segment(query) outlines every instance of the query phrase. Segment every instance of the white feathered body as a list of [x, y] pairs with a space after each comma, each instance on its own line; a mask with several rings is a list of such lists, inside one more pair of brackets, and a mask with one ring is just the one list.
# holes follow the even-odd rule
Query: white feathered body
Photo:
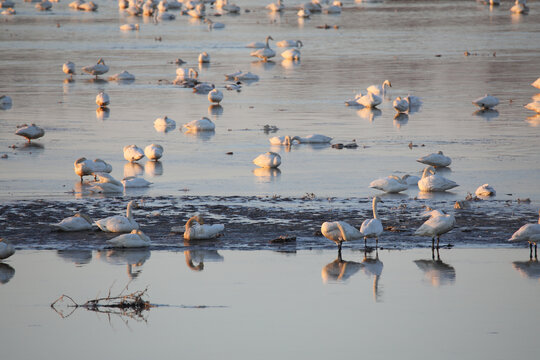
[[123, 248], [134, 248], [149, 247], [151, 244], [151, 239], [145, 234], [140, 230], [133, 230], [128, 234], [123, 234], [108, 240], [107, 244], [112, 247]]
[[203, 119], [194, 120], [182, 126], [189, 132], [210, 131], [214, 131], [215, 129], [215, 124], [209, 119], [205, 117], [201, 118]]
[[369, 186], [370, 188], [374, 188], [389, 193], [397, 193], [408, 189], [407, 183], [401, 179], [396, 177], [390, 176], [389, 177], [383, 178], [378, 179], [371, 182]]
[[123, 148], [124, 157], [127, 161], [132, 162], [137, 161], [144, 157], [144, 151], [135, 145], [128, 145]]
[[15, 250], [15, 248], [11, 244], [0, 238], [0, 260], [5, 259], [9, 257], [14, 254]]
[[146, 146], [144, 150], [144, 153], [147, 158], [151, 160], [156, 161], [160, 159], [163, 155], [163, 148], [161, 145], [155, 144], [151, 144], [147, 146]]
[[[360, 231], [351, 225], [346, 222], [342, 221], [337, 221], [333, 222], [324, 222], [321, 226], [321, 231], [322, 235], [328, 239], [333, 241], [337, 244], [344, 241], [349, 241], [362, 239], [364, 236]], [[341, 225], [344, 234], [340, 231], [338, 224]]]
[[54, 224], [50, 226], [60, 231], [71, 232], [75, 231], [92, 230], [92, 224], [91, 219], [86, 217], [79, 214], [75, 215], [64, 219], [58, 223]]
[[418, 181], [418, 186], [421, 192], [432, 192], [445, 191], [459, 186], [458, 184], [444, 177], [439, 175], [434, 174], [429, 176], [424, 177]]
[[487, 94], [475, 100], [472, 103], [482, 109], [490, 109], [494, 107], [499, 104], [499, 100], [495, 97]]
[[190, 226], [184, 233], [184, 239], [189, 240], [199, 240], [212, 239], [218, 237], [224, 230], [224, 224], [211, 224], [213, 225], [205, 224], [200, 224], [196, 222]]
[[476, 189], [475, 194], [475, 195], [480, 196], [486, 196], [484, 197], [491, 196], [495, 196], [496, 194], [496, 192], [494, 188], [488, 184], [483, 184]]
[[441, 235], [445, 233], [450, 231], [455, 225], [456, 221], [454, 216], [450, 214], [445, 214], [438, 210], [433, 210], [430, 214], [430, 218], [426, 221], [415, 231], [415, 235], [424, 236], [428, 236], [433, 238]]
[[423, 163], [429, 165], [437, 167], [446, 167], [450, 165], [452, 161], [450, 157], [446, 156], [442, 153], [442, 151], [437, 152], [439, 153], [433, 153], [422, 157], [418, 159], [417, 158], [417, 162]]
[[274, 152], [267, 152], [265, 153], [260, 155], [253, 160], [253, 163], [258, 166], [264, 168], [277, 168], [281, 163], [281, 156], [278, 154]]

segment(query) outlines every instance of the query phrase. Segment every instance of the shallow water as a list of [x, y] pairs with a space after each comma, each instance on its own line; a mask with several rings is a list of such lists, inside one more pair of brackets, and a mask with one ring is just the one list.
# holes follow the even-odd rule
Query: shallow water
[[[209, 31], [206, 26], [185, 16], [157, 24], [119, 12], [116, 2], [97, 1], [100, 7], [95, 14], [70, 10], [67, 2], [54, 3], [52, 12], [37, 12], [32, 3], [17, 2], [15, 17], [3, 17], [0, 35], [0, 94], [9, 94], [13, 99], [12, 109], [0, 111], [0, 153], [10, 156], [0, 160], [0, 198], [71, 197], [80, 189], [71, 166], [77, 157], [101, 158], [112, 164], [115, 178], [138, 173], [155, 183], [147, 190], [127, 193], [131, 195], [221, 195], [268, 195], [299, 196], [312, 192], [318, 196], [363, 197], [377, 193], [367, 187], [371, 180], [391, 174], [420, 173], [423, 167], [414, 159], [441, 150], [453, 158], [451, 172], [443, 174], [461, 185], [444, 196], [436, 194], [435, 198], [458, 199], [485, 182], [494, 186], [501, 200], [529, 197], [537, 204], [540, 200], [538, 138], [538, 119], [523, 107], [538, 90], [528, 85], [538, 77], [540, 21], [538, 3], [532, 2], [529, 16], [510, 15], [508, 3], [491, 9], [473, 1], [386, 1], [381, 4], [355, 4], [347, 0], [341, 16], [316, 15], [300, 24], [293, 10], [271, 17], [260, 3], [252, 0], [236, 2], [252, 12], [216, 18], [227, 25], [223, 30]], [[212, 64], [200, 68], [200, 79], [224, 86], [224, 74], [240, 70], [258, 73], [260, 81], [244, 86], [240, 93], [225, 91], [221, 109], [210, 110], [207, 97], [160, 82], [174, 80], [176, 65], [168, 63], [179, 57], [195, 68], [198, 53], [209, 51]], [[390, 99], [385, 101], [376, 112], [345, 107], [343, 101], [371, 84], [379, 83], [389, 78], [393, 85], [388, 94], [391, 99], [409, 93], [422, 97], [423, 107], [405, 119], [395, 121]], [[278, 55], [272, 63], [255, 62], [245, 44], [263, 40], [269, 34], [276, 40], [300, 38], [304, 44], [301, 61], [296, 64], [283, 63]], [[360, 148], [337, 150], [329, 147], [293, 146], [290, 152], [269, 146], [269, 136], [304, 135], [318, 132], [334, 138], [333, 142], [349, 142], [355, 138]], [[165, 155], [158, 166], [141, 161], [141, 166], [127, 166], [122, 155], [122, 146], [133, 143], [143, 147], [155, 141], [165, 147]], [[138, 77], [132, 85], [92, 81], [89, 75], [80, 74], [80, 67], [95, 63], [102, 56], [111, 69], [105, 77], [126, 70]], [[23, 147], [24, 141], [13, 135], [17, 124], [34, 122], [46, 129], [46, 136], [36, 141], [39, 147]], [[177, 131], [184, 123], [206, 115], [216, 122], [216, 132], [205, 136], [190, 136]], [[250, 161], [260, 153], [270, 150], [280, 152], [283, 161], [279, 171], [259, 173]], [[488, 92], [502, 100], [495, 113], [479, 117], [471, 101]], [[110, 113], [103, 119], [97, 118], [94, 99], [99, 90], [105, 90], [111, 97]], [[165, 134], [154, 131], [153, 120], [166, 114], [177, 122], [177, 129]], [[67, 60], [75, 62], [78, 72], [73, 83], [65, 83], [61, 65]], [[141, 31], [124, 33], [117, 28], [125, 22], [141, 23]], [[280, 128], [275, 134], [265, 134], [261, 129], [266, 123]], [[325, 30], [315, 27], [326, 23], [340, 28]], [[417, 188], [404, 192], [410, 197], [418, 196]], [[409, 142], [420, 145], [409, 150]]]
[[[66, 354], [75, 354], [78, 359], [156, 357], [164, 359], [183, 357], [252, 359], [299, 358], [325, 359], [340, 354], [361, 354], [376, 359], [402, 358], [407, 359], [427, 358], [436, 354], [439, 359], [484, 359], [533, 358], [537, 350], [536, 336], [540, 317], [535, 309], [540, 292], [540, 269], [537, 261], [528, 261], [528, 251], [521, 249], [466, 249], [440, 250], [440, 261], [434, 261], [428, 248], [404, 251], [380, 251], [366, 256], [360, 251], [344, 251], [342, 263], [336, 262], [336, 251], [313, 251], [296, 253], [223, 251], [163, 252], [159, 251], [95, 252], [20, 251], [0, 267], [0, 315], [3, 321], [3, 356], [10, 359], [48, 358], [64, 358]], [[132, 278], [128, 292], [148, 288], [147, 300], [154, 304], [167, 305], [144, 311], [139, 321], [125, 316], [100, 314], [80, 308], [75, 310], [60, 306], [65, 319], [48, 306], [62, 294], [69, 295], [78, 303], [106, 295], [109, 290], [115, 296]]]

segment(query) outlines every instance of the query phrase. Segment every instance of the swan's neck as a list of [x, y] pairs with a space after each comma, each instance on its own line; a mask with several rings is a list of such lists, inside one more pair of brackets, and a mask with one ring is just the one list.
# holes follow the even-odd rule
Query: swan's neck
[[199, 218], [196, 216], [194, 216], [190, 218], [185, 225], [185, 227], [186, 231], [192, 227], [192, 224], [195, 220], [195, 222], [200, 223]]
[[429, 166], [428, 168], [424, 169], [422, 176], [422, 178], [424, 178], [428, 176], [430, 175], [428, 175], [430, 172]]
[[372, 206], [373, 212], [373, 217], [374, 219], [378, 219], [377, 204], [377, 202], [375, 198], [374, 197]]
[[127, 208], [126, 215], [129, 220], [132, 220], [133, 218], [132, 213], [132, 209], [133, 203], [131, 202], [129, 202], [127, 206]]
[[266, 43], [265, 47], [268, 48], [269, 48], [269, 42], [270, 38], [268, 36], [266, 39]]

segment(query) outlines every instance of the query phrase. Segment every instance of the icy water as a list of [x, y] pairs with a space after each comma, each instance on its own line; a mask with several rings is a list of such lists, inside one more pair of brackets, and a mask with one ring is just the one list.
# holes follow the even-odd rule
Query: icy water
[[[538, 117], [522, 107], [539, 91], [528, 85], [540, 75], [540, 22], [538, 2], [531, 2], [529, 15], [511, 15], [509, 1], [492, 9], [474, 1], [388, 1], [378, 4], [357, 4], [345, 0], [342, 15], [317, 14], [300, 22], [294, 10], [269, 16], [262, 1], [236, 1], [247, 13], [217, 17], [209, 7], [210, 18], [227, 24], [224, 30], [209, 31], [206, 25], [172, 10], [177, 19], [154, 24], [151, 19], [131, 17], [119, 10], [115, 1], [97, 1], [99, 8], [94, 14], [70, 10], [67, 2], [54, 3], [52, 11], [38, 12], [32, 3], [16, 2], [16, 16], [3, 16], [0, 28], [0, 93], [12, 96], [13, 108], [0, 111], [0, 153], [9, 155], [0, 161], [0, 198], [9, 199], [54, 197], [71, 199], [80, 189], [72, 164], [78, 157], [101, 158], [113, 165], [113, 177], [138, 174], [155, 183], [149, 189], [127, 195], [253, 195], [301, 196], [310, 192], [318, 196], [367, 197], [377, 193], [367, 187], [371, 180], [394, 173], [419, 175], [424, 166], [414, 161], [421, 156], [441, 150], [453, 159], [451, 170], [443, 174], [461, 185], [442, 198], [459, 199], [486, 182], [494, 186], [501, 201], [529, 197], [536, 205], [540, 201], [538, 140], [540, 128]], [[225, 84], [223, 74], [241, 70], [259, 74], [260, 81], [243, 85], [241, 92], [225, 91], [221, 108], [211, 109], [206, 96], [171, 85], [177, 66], [171, 63], [178, 57], [199, 70], [201, 80], [215, 83], [218, 88]], [[245, 44], [263, 40], [269, 34], [276, 40], [300, 39], [304, 42], [300, 63], [283, 62], [274, 41], [270, 44], [279, 54], [269, 63], [255, 62]], [[269, 147], [268, 137], [319, 133], [333, 137], [333, 143], [357, 141], [359, 148], [338, 150], [329, 147], [295, 146], [290, 149]], [[379, 111], [360, 110], [343, 105], [345, 100], [372, 84], [381, 84], [387, 78], [393, 85]], [[161, 163], [126, 164], [121, 148], [131, 143], [143, 147], [154, 142], [163, 145], [165, 152]], [[423, 107], [406, 117], [395, 120], [390, 100], [409, 93], [422, 97]], [[217, 125], [214, 133], [192, 137], [179, 131], [183, 123], [208, 115]], [[13, 134], [19, 123], [37, 123], [47, 132], [33, 147], [24, 147], [24, 140]], [[251, 162], [258, 154], [271, 150], [281, 153], [282, 163], [278, 171], [260, 171]], [[481, 116], [471, 101], [487, 93], [497, 96], [501, 102], [496, 112]], [[79, 68], [94, 64], [101, 56], [111, 69], [97, 82]], [[104, 89], [111, 97], [110, 113], [101, 117], [96, 114], [95, 95]], [[176, 130], [159, 134], [153, 127], [154, 119], [166, 115], [176, 121]], [[125, 69], [137, 77], [132, 84], [120, 84], [104, 79]], [[73, 82], [66, 82], [60, 66], [68, 60], [75, 62], [77, 71]], [[197, 55], [204, 50], [212, 56], [210, 65], [198, 68]], [[141, 23], [139, 32], [120, 32], [119, 25], [126, 23]], [[267, 135], [261, 128], [267, 124], [279, 127], [278, 131]], [[419, 193], [414, 187], [404, 193], [412, 198]], [[332, 25], [330, 29], [316, 28], [324, 24]], [[408, 148], [410, 142], [419, 147]]]
[[[360, 355], [375, 359], [421, 359], [435, 356], [439, 359], [483, 359], [534, 358], [538, 348], [536, 338], [540, 319], [536, 304], [540, 294], [540, 267], [537, 261], [528, 261], [528, 252], [522, 249], [441, 250], [439, 259], [433, 260], [429, 248], [405, 251], [381, 251], [365, 255], [360, 251], [345, 251], [341, 262], [336, 259], [336, 251], [314, 251], [293, 253], [224, 251], [166, 252], [132, 251], [84, 252], [22, 251], [0, 267], [0, 316], [2, 320], [2, 354], [5, 359], [63, 359], [69, 354], [79, 359], [112, 358], [146, 358], [175, 359], [179, 358], [274, 359], [278, 358], [325, 359], [343, 355]], [[145, 299], [158, 306], [135, 316], [107, 314], [57, 304], [58, 314], [49, 305], [64, 293], [79, 303], [99, 297], [118, 294], [129, 282], [128, 293], [149, 288]]]

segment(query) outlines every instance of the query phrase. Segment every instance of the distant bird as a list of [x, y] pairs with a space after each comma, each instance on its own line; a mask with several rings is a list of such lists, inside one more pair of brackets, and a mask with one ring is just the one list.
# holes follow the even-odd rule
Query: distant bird
[[439, 210], [433, 210], [427, 213], [431, 217], [426, 221], [415, 231], [414, 235], [424, 236], [428, 236], [432, 237], [432, 250], [434, 247], [435, 237], [437, 237], [437, 248], [439, 248], [439, 244], [440, 236], [445, 233], [449, 232], [456, 224], [455, 217], [450, 214], [446, 214]]
[[11, 108], [13, 102], [12, 101], [11, 97], [7, 95], [1, 95], [0, 98], [0, 109], [7, 109]]
[[386, 87], [390, 87], [392, 86], [389, 80], [385, 80], [382, 84], [383, 85], [372, 85], [367, 88], [368, 93], [372, 93], [372, 94], [380, 96], [385, 95], [386, 91]]
[[480, 196], [488, 197], [489, 196], [495, 196], [496, 194], [496, 192], [494, 188], [488, 184], [484, 184], [482, 185], [476, 189], [475, 194], [475, 195]]
[[83, 156], [75, 161], [74, 166], [74, 171], [77, 175], [81, 177], [81, 184], [83, 181], [83, 176], [94, 175], [94, 177], [96, 173], [110, 173], [112, 170], [112, 166], [104, 161], [100, 159], [96, 159], [92, 161], [88, 160]]
[[499, 99], [493, 96], [485, 94], [484, 96], [477, 99], [472, 102], [475, 106], [476, 105], [482, 109], [486, 109], [484, 110], [490, 109], [494, 107], [499, 104]]
[[101, 108], [106, 108], [110, 103], [110, 99], [107, 93], [106, 93], [102, 91], [96, 97], [96, 104]]
[[122, 81], [127, 82], [135, 80], [135, 76], [127, 71], [123, 71], [120, 73], [115, 74], [107, 79], [110, 81]]
[[160, 132], [167, 132], [176, 128], [176, 122], [166, 116], [164, 116], [164, 117], [156, 119], [153, 124], [155, 129]]
[[78, 6], [78, 10], [90, 12], [91, 11], [96, 11], [98, 7], [99, 6], [91, 1], [89, 2], [84, 2]]
[[242, 86], [240, 85], [243, 84], [239, 81], [235, 82], [237, 83], [227, 84], [226, 83], [225, 87], [227, 90], [231, 90], [231, 91], [235, 90], [236, 91], [240, 91]]
[[133, 200], [128, 203], [126, 212], [126, 216], [117, 215], [98, 220], [94, 223], [103, 231], [108, 232], [130, 232], [139, 229], [139, 225], [133, 218], [132, 209], [137, 209], [139, 206], [137, 201]]
[[257, 81], [259, 80], [259, 76], [250, 72], [246, 72], [248, 73], [243, 73], [238, 75], [234, 77], [234, 80], [239, 81]]
[[188, 123], [183, 125], [183, 128], [186, 129], [186, 132], [212, 131], [216, 130], [215, 129], [215, 125], [211, 120], [206, 117], [196, 120], [194, 120]]
[[342, 10], [342, 7], [343, 5], [341, 1], [336, 0], [334, 1], [333, 1], [332, 5], [324, 7], [323, 10], [324, 13], [331, 14], [340, 14]]
[[129, 176], [124, 178], [121, 182], [124, 188], [138, 188], [149, 187], [152, 183], [142, 178], [133, 176]]
[[21, 124], [23, 125], [18, 125], [15, 134], [19, 136], [25, 137], [28, 141], [28, 143], [30, 143], [32, 139], [33, 140], [44, 136], [45, 132], [42, 128], [34, 124], [29, 125], [25, 124]]
[[186, 222], [185, 227], [184, 235], [183, 236], [185, 240], [199, 240], [212, 239], [217, 237], [224, 232], [224, 225], [220, 224], [216, 224], [210, 225], [204, 223], [202, 217], [198, 216], [193, 216]]
[[392, 175], [385, 178], [382, 178], [372, 181], [369, 185], [370, 188], [374, 188], [389, 193], [398, 193], [408, 189], [408, 184], [402, 179], [396, 176]]
[[260, 167], [265, 168], [277, 168], [281, 163], [281, 156], [278, 154], [274, 152], [267, 152], [265, 153], [260, 155], [256, 157], [253, 161], [254, 164]]
[[424, 171], [422, 177], [418, 182], [418, 186], [421, 192], [436, 192], [445, 191], [453, 188], [459, 186], [458, 184], [453, 181], [449, 180], [442, 176], [436, 174], [436, 170], [431, 166], [427, 166]]
[[35, 5], [35, 8], [41, 11], [47, 11], [51, 9], [52, 7], [52, 3], [46, 0], [43, 0]]
[[285, 7], [282, 0], [277, 0], [277, 2], [275, 3], [270, 3], [270, 4], [265, 7], [272, 12], [279, 12], [283, 11]]
[[408, 110], [411, 111], [415, 110], [421, 106], [422, 104], [420, 97], [408, 94], [404, 99], [408, 102], [409, 108]]
[[519, 14], [526, 14], [529, 12], [529, 8], [523, 0], [516, 0], [514, 6], [512, 6], [510, 10], [512, 13]]
[[513, 242], [522, 241], [526, 241], [529, 243], [530, 251], [530, 256], [532, 259], [532, 250], [533, 244], [535, 249], [535, 259], [537, 256], [537, 244], [540, 240], [540, 211], [539, 214], [539, 218], [538, 223], [534, 224], [528, 224], [524, 225], [517, 230], [508, 241]]
[[367, 243], [367, 238], [374, 237], [376, 238], [376, 248], [378, 245], [378, 237], [383, 231], [382, 223], [378, 217], [377, 207], [377, 203], [382, 201], [377, 195], [373, 199], [372, 204], [373, 218], [365, 220], [362, 224], [360, 230], [364, 237], [366, 247]]
[[297, 16], [301, 18], [306, 18], [310, 17], [311, 13], [310, 9], [302, 8], [297, 12]]
[[230, 4], [229, 5], [228, 0], [222, 0], [220, 4], [219, 0], [217, 3], [218, 5], [216, 6], [217, 8], [232, 14], [237, 14], [240, 12], [241, 8], [235, 4]]
[[59, 231], [72, 232], [76, 231], [91, 230], [93, 221], [89, 216], [83, 213], [78, 213], [73, 216], [64, 219], [58, 223], [50, 224], [51, 227]]
[[346, 222], [342, 221], [336, 221], [332, 222], [324, 222], [321, 226], [321, 232], [323, 236], [332, 241], [335, 242], [338, 247], [338, 257], [341, 253], [342, 243], [348, 241], [358, 240], [363, 238], [364, 236], [360, 231]]
[[151, 244], [151, 239], [145, 234], [140, 230], [133, 230], [128, 234], [123, 234], [113, 238], [107, 240], [107, 245], [111, 247], [118, 248], [138, 248], [149, 247]]
[[402, 99], [402, 98], [398, 96], [393, 102], [393, 105], [394, 109], [400, 113], [401, 113], [405, 112], [409, 110], [409, 103], [406, 99]]
[[216, 87], [215, 86], [214, 84], [206, 83], [199, 83], [193, 87], [193, 91], [194, 93], [207, 94], [212, 90]]
[[331, 139], [333, 138], [324, 135], [318, 134], [312, 134], [305, 137], [301, 137], [297, 136], [295, 138], [302, 144], [317, 144], [330, 143]]
[[147, 158], [153, 161], [157, 161], [162, 157], [163, 153], [163, 148], [161, 145], [155, 144], [151, 144], [147, 146], [146, 146], [144, 150], [144, 153]]
[[1, 238], [0, 239], [0, 260], [6, 259], [15, 253], [15, 248], [9, 243], [5, 240]]
[[283, 40], [276, 43], [276, 46], [281, 47], [295, 47], [300, 48], [304, 45], [303, 44], [301, 40]]
[[140, 25], [138, 24], [131, 24], [127, 23], [129, 24], [124, 24], [120, 26], [120, 30], [123, 31], [136, 31], [140, 30]]
[[292, 136], [282, 136], [280, 137], [273, 137], [269, 139], [269, 141], [271, 145], [288, 145], [286, 146], [292, 145], [294, 141], [295, 141], [299, 142], [299, 138], [296, 136], [290, 137]]
[[268, 59], [273, 57], [276, 55], [275, 51], [270, 48], [269, 45], [269, 40], [273, 40], [272, 36], [267, 36], [266, 39], [265, 47], [261, 49], [259, 49], [250, 53], [251, 56], [260, 58], [261, 59], [267, 63]]
[[199, 54], [198, 61], [200, 63], [210, 63], [210, 55], [206, 52], [201, 52], [203, 53]]
[[322, 7], [319, 0], [312, 0], [309, 2], [307, 2], [301, 5], [301, 8], [307, 10], [311, 12], [321, 12], [322, 8]]
[[540, 89], [540, 77], [537, 79], [532, 83], [531, 82], [531, 86], [535, 87], [539, 89]]
[[64, 62], [62, 69], [65, 74], [70, 75], [70, 79], [75, 73], [75, 65], [73, 62], [69, 61], [65, 63]]
[[223, 99], [223, 93], [217, 89], [214, 88], [214, 89], [209, 92], [208, 95], [208, 99], [211, 103], [215, 103], [219, 104]]
[[360, 97], [356, 99], [356, 102], [361, 105], [367, 108], [375, 108], [380, 104], [382, 103], [382, 98], [375, 94], [374, 93], [368, 92], [367, 94]]
[[109, 66], [107, 66], [102, 58], [100, 58], [97, 63], [96, 65], [83, 67], [82, 70], [84, 72], [92, 75], [96, 75], [96, 80], [100, 74], [101, 75], [109, 71]]
[[210, 19], [207, 18], [203, 21], [208, 24], [208, 28], [212, 30], [213, 29], [221, 29], [225, 28], [225, 24], [220, 22], [214, 22]]
[[450, 157], [444, 155], [442, 151], [437, 152], [439, 153], [433, 153], [422, 157], [416, 160], [418, 162], [422, 163], [436, 167], [446, 167], [450, 165], [452, 161]]
[[402, 180], [406, 182], [408, 186], [409, 185], [417, 185], [419, 180], [421, 179], [420, 177], [412, 175], [407, 174], [403, 176], [402, 175]]
[[128, 145], [123, 148], [124, 157], [127, 161], [132, 162], [138, 161], [139, 160], [144, 157], [144, 151], [135, 145]]
[[300, 59], [301, 54], [299, 49], [295, 48], [293, 48], [291, 49], [285, 50], [285, 51], [281, 53], [281, 55], [284, 59], [289, 60], [294, 60], [299, 61]]

